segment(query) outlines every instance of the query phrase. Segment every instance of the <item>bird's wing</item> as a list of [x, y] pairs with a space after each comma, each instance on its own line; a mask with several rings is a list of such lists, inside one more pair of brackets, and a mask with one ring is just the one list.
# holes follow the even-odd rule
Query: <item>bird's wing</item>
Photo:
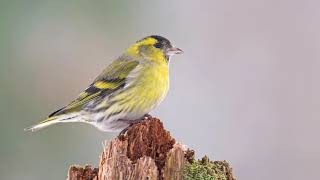
[[87, 105], [88, 103], [98, 99], [100, 97], [104, 97], [111, 94], [116, 91], [124, 87], [126, 83], [126, 80], [131, 71], [135, 69], [139, 63], [139, 61], [123, 59], [121, 57], [116, 60], [107, 67], [94, 81], [87, 89], [78, 96], [78, 98], [73, 101], [68, 105], [49, 115], [51, 117], [63, 114], [79, 111]]

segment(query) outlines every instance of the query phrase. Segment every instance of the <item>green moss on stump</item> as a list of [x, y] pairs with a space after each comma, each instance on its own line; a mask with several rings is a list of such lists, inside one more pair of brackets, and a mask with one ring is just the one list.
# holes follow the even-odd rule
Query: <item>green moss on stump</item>
[[187, 180], [235, 180], [235, 179], [232, 174], [232, 170], [229, 166], [229, 164], [225, 161], [210, 161], [207, 156], [206, 156], [199, 160], [193, 160], [193, 161], [186, 164], [184, 171], [184, 179]]

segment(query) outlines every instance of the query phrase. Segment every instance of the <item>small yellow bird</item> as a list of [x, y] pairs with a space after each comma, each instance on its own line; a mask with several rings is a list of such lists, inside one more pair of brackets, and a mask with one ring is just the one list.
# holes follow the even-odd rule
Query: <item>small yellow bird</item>
[[24, 129], [27, 131], [35, 131], [57, 123], [72, 122], [81, 122], [90, 124], [103, 131], [120, 131], [125, 129], [134, 123], [144, 118], [151, 111], [160, 104], [167, 94], [169, 87], [169, 62], [172, 55], [184, 53], [181, 49], [173, 47], [169, 40], [163, 37], [157, 35], [153, 35], [144, 38], [138, 41], [126, 50], [119, 58], [114, 61], [96, 78], [92, 84], [73, 101], [66, 106], [53, 113], [45, 120], [31, 127]]

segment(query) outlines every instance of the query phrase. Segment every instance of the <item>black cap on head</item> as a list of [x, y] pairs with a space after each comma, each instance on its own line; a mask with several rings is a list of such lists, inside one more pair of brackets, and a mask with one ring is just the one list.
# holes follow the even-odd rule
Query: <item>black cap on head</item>
[[171, 48], [172, 46], [169, 40], [161, 36], [157, 35], [150, 35], [152, 36], [148, 36], [155, 39], [158, 41], [154, 46], [157, 48], [165, 49], [167, 48]]
[[152, 35], [148, 37], [150, 37], [156, 39], [159, 43], [170, 44], [171, 44], [169, 40], [161, 36], [157, 35]]
[[157, 40], [157, 42], [158, 43], [154, 44], [154, 47], [158, 48], [163, 49], [171, 48], [172, 46], [169, 40], [161, 36], [157, 35], [150, 35], [152, 36], [148, 36], [142, 39], [143, 40], [149, 38], [153, 38]]

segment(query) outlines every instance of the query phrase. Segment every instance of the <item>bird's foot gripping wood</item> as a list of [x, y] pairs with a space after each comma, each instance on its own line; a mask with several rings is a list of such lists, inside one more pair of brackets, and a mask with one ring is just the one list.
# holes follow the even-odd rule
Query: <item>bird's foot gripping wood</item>
[[135, 120], [131, 120], [119, 119], [119, 121], [128, 122], [129, 126], [124, 129], [119, 133], [118, 138], [123, 138], [123, 135], [127, 132], [129, 128], [135, 124], [142, 122], [144, 120], [152, 119], [152, 116], [149, 114], [145, 114], [144, 116], [140, 118]]

